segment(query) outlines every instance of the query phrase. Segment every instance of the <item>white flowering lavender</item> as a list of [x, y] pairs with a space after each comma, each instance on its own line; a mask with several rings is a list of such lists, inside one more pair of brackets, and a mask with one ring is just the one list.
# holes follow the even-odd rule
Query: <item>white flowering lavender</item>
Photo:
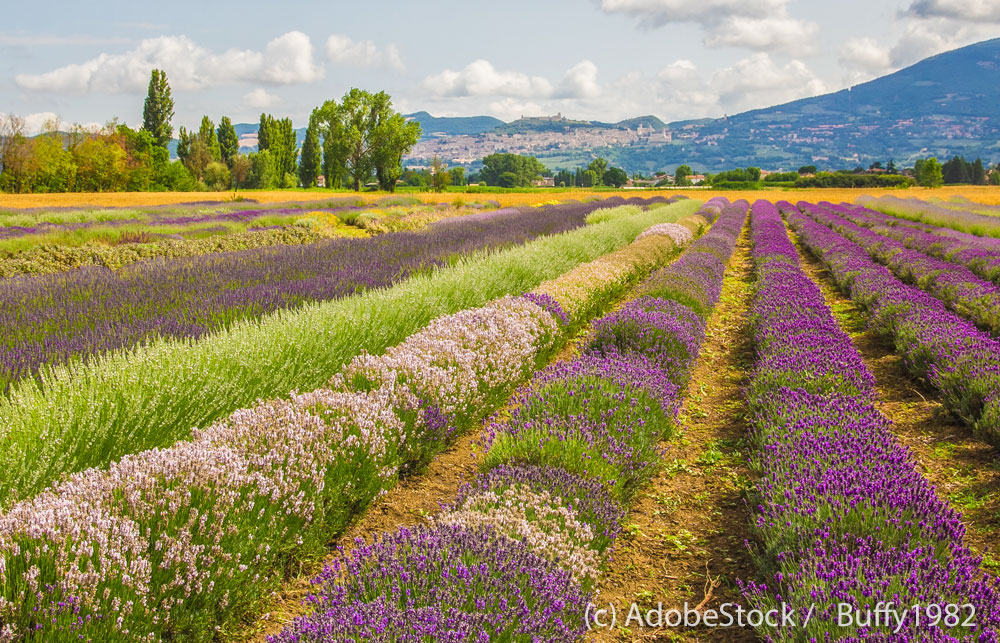
[[694, 234], [686, 227], [677, 223], [662, 223], [653, 226], [641, 233], [637, 238], [640, 239], [655, 235], [661, 235], [670, 238], [679, 249], [685, 247], [694, 241]]
[[333, 389], [390, 387], [395, 392], [397, 406], [413, 408], [421, 403], [432, 404], [450, 417], [476, 416], [489, 395], [505, 391], [525, 378], [535, 369], [537, 359], [555, 346], [559, 333], [558, 325], [552, 315], [525, 298], [508, 296], [480, 308], [463, 311], [436, 319], [424, 329], [380, 356], [362, 355], [354, 359], [330, 382]]
[[516, 484], [499, 492], [488, 490], [468, 497], [458, 506], [438, 516], [434, 521], [440, 524], [473, 528], [481, 526], [491, 526], [498, 532], [523, 543], [539, 555], [554, 561], [571, 573], [577, 582], [596, 579], [601, 561], [600, 554], [588, 545], [595, 539], [591, 526], [580, 520], [574, 510], [560, 497], [545, 491], [538, 493]]

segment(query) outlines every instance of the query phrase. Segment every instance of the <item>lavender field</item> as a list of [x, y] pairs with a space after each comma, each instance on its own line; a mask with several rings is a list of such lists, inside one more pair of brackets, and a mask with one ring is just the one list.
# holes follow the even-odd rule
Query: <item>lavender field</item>
[[[1000, 246], [964, 227], [990, 211], [909, 203], [906, 208], [935, 215], [897, 216], [892, 199], [752, 201], [715, 196], [709, 199], [608, 199], [468, 212], [401, 231], [133, 262], [115, 269], [95, 265], [0, 280], [0, 444], [0, 641], [267, 641], [271, 643], [669, 640], [772, 641], [954, 641], [984, 643], [1000, 640]], [[698, 622], [665, 624], [654, 617], [672, 610]]]

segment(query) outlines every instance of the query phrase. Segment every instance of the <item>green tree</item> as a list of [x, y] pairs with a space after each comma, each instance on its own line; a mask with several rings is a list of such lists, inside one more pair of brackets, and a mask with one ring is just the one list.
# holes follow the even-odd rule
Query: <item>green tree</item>
[[227, 166], [232, 167], [233, 161], [236, 156], [239, 152], [239, 140], [233, 124], [231, 120], [228, 116], [222, 116], [217, 133], [221, 159]]
[[315, 118], [311, 116], [301, 152], [299, 167], [299, 181], [303, 187], [308, 188], [316, 186], [322, 161], [319, 133], [319, 126]]
[[171, 96], [171, 90], [164, 71], [157, 69], [153, 69], [151, 75], [143, 111], [143, 123], [142, 130], [147, 131], [153, 136], [159, 146], [166, 148], [171, 140], [173, 129], [171, 123], [174, 113], [174, 102]]
[[917, 180], [919, 184], [924, 187], [931, 188], [940, 187], [944, 182], [943, 178], [942, 167], [937, 158], [932, 157], [921, 161], [917, 170]]
[[464, 167], [459, 166], [451, 169], [450, 172], [450, 181], [452, 185], [460, 186], [464, 186], [466, 184], [465, 169]]
[[198, 135], [198, 137], [209, 151], [213, 161], [218, 162], [222, 160], [220, 145], [216, 135], [215, 125], [206, 114], [202, 120]]
[[544, 173], [547, 169], [535, 157], [504, 153], [496, 153], [486, 156], [483, 160], [483, 167], [480, 173], [480, 179], [488, 185], [506, 187], [529, 187], [531, 183]]
[[688, 177], [692, 175], [693, 171], [691, 167], [685, 164], [678, 167], [675, 171], [674, 180], [674, 184], [678, 186], [690, 186], [691, 182]]
[[807, 174], [816, 174], [818, 171], [817, 166], [813, 165], [806, 165], [799, 168], [798, 172], [800, 175]]
[[180, 126], [178, 134], [178, 144], [176, 150], [177, 157], [181, 162], [185, 162], [190, 153], [193, 137], [187, 131], [184, 126]]
[[434, 192], [444, 192], [451, 183], [451, 176], [445, 163], [444, 163], [436, 156], [432, 159], [431, 172], [431, 187]]
[[596, 172], [588, 169], [582, 172], [580, 183], [579, 183], [581, 187], [589, 188], [598, 185], [599, 181]]
[[231, 173], [228, 167], [223, 163], [217, 161], [213, 161], [207, 165], [204, 171], [203, 178], [204, 183], [211, 189], [217, 191], [223, 191], [229, 189], [232, 179]]
[[586, 168], [586, 169], [594, 172], [597, 177], [597, 182], [595, 185], [604, 185], [604, 175], [608, 168], [608, 161], [603, 158], [599, 157], [591, 161], [591, 162]]
[[980, 157], [975, 160], [972, 165], [971, 180], [974, 185], [986, 185], [987, 183], [986, 170]]
[[403, 155], [420, 139], [420, 124], [407, 122], [403, 116], [393, 110], [391, 99], [384, 91], [375, 94], [352, 87], [339, 102], [328, 101], [318, 109], [318, 120], [323, 141], [323, 164], [328, 186], [339, 186], [345, 178], [357, 191], [374, 176], [382, 189], [392, 191], [403, 172], [401, 163]]
[[604, 174], [603, 184], [619, 188], [626, 184], [628, 180], [628, 175], [623, 169], [615, 167], [609, 167]]

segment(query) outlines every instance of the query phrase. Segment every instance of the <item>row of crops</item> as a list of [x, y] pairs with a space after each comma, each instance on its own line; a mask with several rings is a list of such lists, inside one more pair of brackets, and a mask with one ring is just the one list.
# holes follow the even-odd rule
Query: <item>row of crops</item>
[[[850, 205], [721, 200], [574, 204], [470, 215], [410, 233], [302, 246], [300, 264], [253, 258], [212, 257], [178, 272], [172, 287], [137, 295], [137, 282], [115, 286], [136, 299], [125, 306], [85, 288], [60, 300], [59, 288], [38, 288], [30, 302], [78, 311], [81, 328], [93, 317], [84, 307], [135, 312], [148, 302], [191, 303], [199, 279], [212, 291], [252, 289], [271, 279], [287, 296], [296, 282], [330, 277], [331, 291], [225, 318], [200, 333], [153, 331], [149, 338], [42, 360], [30, 372], [11, 379], [0, 409], [0, 522], [0, 641], [232, 640], [302, 562], [328, 557], [301, 616], [270, 638], [274, 643], [352, 641], [575, 641], [587, 636], [590, 609], [628, 526], [630, 510], [669, 457], [670, 444], [684, 431], [681, 410], [702, 345], [711, 329], [733, 253], [751, 253], [755, 290], [748, 316], [756, 360], [746, 378], [747, 440], [742, 444], [754, 475], [746, 507], [757, 574], [739, 582], [745, 608], [793, 612], [793, 625], [761, 623], [757, 635], [779, 641], [996, 641], [1000, 630], [1000, 579], [986, 572], [967, 543], [962, 515], [941, 498], [880, 408], [875, 378], [800, 263], [800, 249], [815, 255], [917, 376], [936, 387], [945, 406], [986, 440], [1000, 441], [1000, 326], [993, 315], [1000, 250], [971, 233]], [[353, 521], [402, 479], [423, 476], [429, 463], [464, 435], [478, 432], [477, 474], [425, 522], [328, 549]], [[839, 619], [845, 605], [858, 613], [886, 604], [923, 607], [924, 621], [869, 625]], [[333, 267], [353, 261], [354, 273], [336, 273]]]
[[[757, 287], [751, 318], [758, 359], [748, 391], [759, 502], [754, 518], [761, 545], [762, 569], [769, 572], [765, 581], [748, 583], [744, 594], [758, 609], [779, 609], [782, 601], [798, 609], [794, 626], [778, 627], [768, 633], [778, 640], [818, 640], [856, 636], [856, 640], [871, 640], [872, 628], [842, 627], [840, 614], [874, 609], [874, 605], [892, 603], [903, 608], [937, 606], [938, 618], [931, 635], [913, 614], [905, 623], [891, 625], [893, 637], [875, 640], [965, 640], [973, 633], [987, 633], [974, 640], [992, 640], [1000, 626], [1000, 584], [979, 570], [979, 560], [963, 545], [964, 528], [959, 514], [944, 503], [919, 471], [913, 455], [894, 438], [890, 421], [873, 405], [877, 398], [873, 377], [847, 335], [838, 326], [818, 287], [804, 273], [776, 206], [762, 202], [754, 206], [751, 228]], [[838, 240], [801, 217], [793, 224], [809, 246], [829, 257]], [[973, 613], [978, 630], [968, 628]]]

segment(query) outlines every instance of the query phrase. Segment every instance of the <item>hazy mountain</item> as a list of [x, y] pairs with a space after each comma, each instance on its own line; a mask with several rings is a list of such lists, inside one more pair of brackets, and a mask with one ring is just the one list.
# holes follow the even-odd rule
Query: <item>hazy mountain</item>
[[406, 115], [407, 120], [416, 121], [421, 125], [423, 138], [428, 138], [436, 136], [474, 135], [490, 131], [505, 124], [502, 120], [488, 116], [458, 117], [435, 117], [424, 111]]
[[640, 165], [689, 162], [709, 169], [750, 165], [793, 167], [806, 162], [836, 168], [892, 159], [909, 163], [917, 158], [933, 155], [943, 158], [958, 154], [995, 162], [1000, 159], [1000, 38], [934, 56], [895, 73], [838, 92], [713, 120], [669, 124], [675, 136], [671, 145], [648, 155], [624, 155]]

